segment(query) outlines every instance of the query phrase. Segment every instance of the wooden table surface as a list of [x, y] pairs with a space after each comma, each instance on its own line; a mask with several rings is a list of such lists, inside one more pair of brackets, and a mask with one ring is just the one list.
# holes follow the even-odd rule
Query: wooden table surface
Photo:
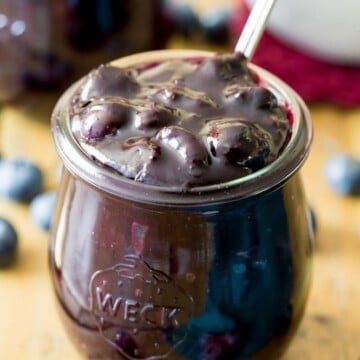
[[[331, 156], [340, 152], [348, 152], [360, 157], [360, 108], [344, 109], [328, 104], [309, 104], [314, 123], [315, 135], [311, 153], [302, 171], [309, 201], [316, 211], [318, 222], [314, 260], [313, 282], [306, 313], [293, 342], [285, 355], [283, 360], [360, 360], [360, 198], [336, 195], [324, 180], [324, 166]], [[15, 226], [19, 234], [19, 250], [17, 262], [10, 269], [0, 270], [0, 360], [75, 360], [79, 358], [66, 336], [56, 312], [48, 271], [47, 259], [48, 233], [37, 227], [30, 217], [28, 206], [0, 198], [0, 215], [9, 219]], [[0, 152], [4, 157], [16, 155], [30, 158], [41, 166], [46, 177], [46, 189], [55, 188], [60, 170], [60, 163], [54, 150], [49, 130], [49, 115], [55, 101], [54, 96], [43, 96], [31, 101], [24, 101], [19, 104], [3, 106], [0, 112]]]

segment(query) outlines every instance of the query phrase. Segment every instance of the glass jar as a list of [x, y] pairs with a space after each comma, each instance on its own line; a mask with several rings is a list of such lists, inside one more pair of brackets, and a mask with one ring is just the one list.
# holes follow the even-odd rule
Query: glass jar
[[[285, 84], [262, 69], [251, 66], [283, 103], [287, 104], [293, 116], [292, 135], [286, 148], [276, 161], [251, 175], [221, 184], [194, 188], [186, 192], [177, 192], [167, 188], [143, 184], [120, 176], [94, 162], [81, 151], [70, 130], [69, 100], [80, 83], [74, 84], [59, 100], [52, 117], [52, 130], [57, 149], [64, 163], [64, 168], [58, 195], [57, 208], [51, 232], [50, 265], [53, 283], [63, 321], [70, 337], [82, 353], [93, 359], [240, 359], [252, 357], [260, 359], [277, 359], [293, 336], [303, 314], [310, 285], [313, 231], [299, 171], [309, 151], [312, 135], [312, 127], [308, 110], [300, 98]], [[168, 59], [213, 55], [207, 52], [166, 50], [133, 55], [114, 62], [117, 66], [129, 66]]]

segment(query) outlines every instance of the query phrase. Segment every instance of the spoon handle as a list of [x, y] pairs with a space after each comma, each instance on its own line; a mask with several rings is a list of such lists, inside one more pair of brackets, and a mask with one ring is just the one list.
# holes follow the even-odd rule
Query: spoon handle
[[257, 0], [254, 5], [236, 44], [235, 48], [235, 52], [240, 52], [250, 61], [255, 51], [259, 41], [263, 33], [266, 26], [267, 20], [271, 12], [276, 0]]

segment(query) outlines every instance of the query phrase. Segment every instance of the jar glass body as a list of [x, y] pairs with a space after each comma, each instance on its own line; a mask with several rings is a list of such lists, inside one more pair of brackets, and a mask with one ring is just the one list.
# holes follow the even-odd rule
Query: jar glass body
[[299, 176], [295, 176], [282, 186], [266, 194], [228, 204], [198, 208], [177, 208], [144, 205], [103, 193], [65, 170], [59, 192], [58, 208], [52, 231], [51, 246], [51, 270], [64, 321], [73, 341], [91, 358], [142, 358], [196, 359], [223, 350], [235, 359], [247, 357], [261, 351], [264, 359], [277, 358], [290, 339], [302, 316], [309, 287], [311, 267], [311, 230], [308, 218], [308, 211]]
[[[63, 321], [70, 336], [81, 352], [91, 358], [120, 359], [240, 359], [252, 357], [260, 359], [278, 358], [291, 339], [302, 317], [310, 284], [313, 230], [299, 170], [308, 152], [311, 139], [310, 121], [304, 105], [295, 95], [291, 100], [300, 103], [295, 105], [294, 131], [287, 150], [274, 164], [248, 177], [217, 186], [198, 188], [188, 194], [139, 183], [111, 173], [82, 154], [68, 130], [68, 102], [71, 89], [60, 100], [53, 116], [53, 135], [65, 166], [59, 189], [57, 207], [51, 231], [50, 254], [50, 268], [55, 291]], [[177, 53], [166, 51], [152, 54], [155, 58], [184, 56], [184, 52]]]

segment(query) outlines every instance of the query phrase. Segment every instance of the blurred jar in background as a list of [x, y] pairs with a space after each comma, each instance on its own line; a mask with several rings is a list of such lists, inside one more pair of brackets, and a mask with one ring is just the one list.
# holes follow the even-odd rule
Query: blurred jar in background
[[38, 54], [43, 54], [50, 50], [50, 40], [49, 27], [50, 29], [49, 5], [47, 0], [30, 1], [26, 0], [18, 1], [0, 0], [0, 101], [6, 101], [11, 99], [21, 92], [23, 87], [23, 76], [25, 72], [33, 66], [34, 57]]
[[25, 91], [29, 92], [42, 90], [59, 92], [72, 82], [88, 72], [91, 68], [120, 56], [140, 51], [163, 48], [172, 31], [172, 21], [168, 14], [165, 0], [7, 0], [0, 0], [0, 102], [5, 102], [15, 98]]

